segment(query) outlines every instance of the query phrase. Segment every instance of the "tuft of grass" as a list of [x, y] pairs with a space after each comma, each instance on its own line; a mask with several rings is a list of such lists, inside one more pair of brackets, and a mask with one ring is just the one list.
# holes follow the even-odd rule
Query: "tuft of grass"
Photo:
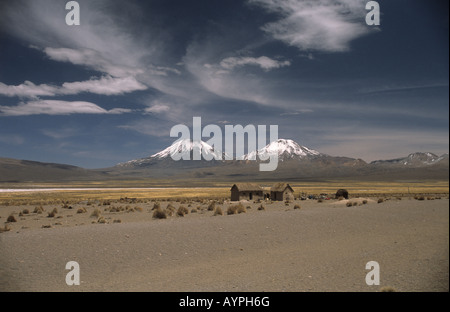
[[182, 205], [178, 208], [177, 213], [177, 215], [183, 217], [184, 217], [184, 215], [189, 213], [188, 207], [187, 209], [186, 207]]
[[369, 202], [367, 200], [363, 200], [362, 203], [363, 204], [367, 204]]
[[426, 199], [425, 198], [424, 196], [421, 196], [417, 197], [417, 201], [418, 200], [422, 201]]
[[297, 205], [294, 205], [294, 210], [297, 209], [301, 209], [301, 206], [299, 204], [295, 204]]
[[191, 213], [197, 213], [197, 209], [196, 208], [192, 208], [191, 211]]
[[155, 209], [153, 213], [152, 217], [158, 219], [166, 219], [167, 217], [167, 215], [165, 211], [164, 211], [160, 208], [156, 209]]
[[5, 224], [3, 228], [0, 228], [0, 233], [9, 231], [12, 229]]
[[262, 204], [256, 209], [259, 211], [265, 210], [265, 208], [263, 204]]
[[214, 216], [221, 215], [223, 215], [223, 212], [221, 207], [219, 206], [217, 207], [216, 207], [214, 212]]
[[210, 211], [214, 211], [215, 209], [215, 201], [212, 201], [208, 206], [207, 210]]
[[227, 215], [237, 214], [238, 206], [236, 205], [231, 205], [233, 206], [229, 206], [227, 210]]
[[78, 208], [77, 210], [77, 214], [86, 213], [87, 212], [86, 208], [82, 207], [83, 208]]
[[22, 210], [22, 214], [25, 214], [23, 215], [28, 214], [30, 213], [28, 209], [27, 210], [26, 208]]
[[122, 222], [121, 219], [115, 219], [114, 218], [113, 223], [121, 223]]
[[42, 214], [44, 212], [44, 208], [41, 206], [36, 206], [34, 209], [33, 213], [40, 214]]
[[55, 217], [58, 212], [57, 208], [55, 208], [50, 212], [48, 213], [48, 217], [51, 218]]
[[100, 210], [96, 208], [91, 214], [90, 217], [94, 217], [99, 218], [101, 214], [101, 211]]
[[379, 198], [377, 202], [378, 203], [383, 203], [384, 201], [384, 199], [383, 198]]
[[15, 219], [14, 215], [10, 214], [12, 215], [9, 215], [6, 222], [10, 222], [9, 223], [13, 222], [17, 222], [16, 217]]
[[104, 224], [106, 223], [106, 219], [105, 221], [104, 217], [100, 217], [97, 221], [97, 223]]
[[159, 202], [155, 202], [153, 206], [152, 210], [156, 210], [161, 208], [161, 206]]
[[237, 209], [237, 213], [246, 213], [247, 211], [244, 205], [240, 204], [239, 204]]

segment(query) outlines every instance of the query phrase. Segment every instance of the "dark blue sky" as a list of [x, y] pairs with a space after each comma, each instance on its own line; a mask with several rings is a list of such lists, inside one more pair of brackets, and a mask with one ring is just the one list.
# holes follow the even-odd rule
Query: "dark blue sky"
[[400, 157], [418, 151], [440, 154], [448, 152], [449, 140], [449, 50], [448, 1], [404, 0], [378, 1], [381, 9], [381, 26], [368, 26], [365, 22], [367, 0], [329, 0], [160, 0], [156, 1], [80, 0], [80, 26], [68, 26], [65, 22], [65, 1], [34, 0], [30, 1], [5, 1], [0, 4], [0, 157], [6, 157], [72, 164], [88, 168], [108, 167], [117, 163], [154, 154], [175, 141], [169, 135], [170, 128], [177, 124], [191, 125], [193, 116], [201, 116], [204, 124], [279, 125], [279, 138], [291, 139], [326, 154], [361, 158], [367, 161]]

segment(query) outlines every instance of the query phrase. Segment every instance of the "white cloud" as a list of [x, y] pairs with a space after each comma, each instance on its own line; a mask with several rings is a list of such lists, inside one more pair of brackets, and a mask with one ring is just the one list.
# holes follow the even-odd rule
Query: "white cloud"
[[36, 98], [43, 96], [70, 95], [86, 92], [104, 95], [120, 95], [126, 93], [147, 89], [147, 86], [137, 81], [134, 77], [114, 78], [110, 76], [105, 76], [98, 79], [92, 79], [87, 81], [77, 82], [65, 82], [61, 87], [57, 86], [53, 86], [45, 84], [37, 85], [29, 81], [25, 81], [23, 84], [15, 86], [7, 85], [0, 82], [0, 94], [11, 97]]
[[158, 104], [154, 105], [145, 109], [144, 111], [147, 113], [154, 113], [156, 114], [168, 112], [170, 109], [170, 107], [166, 105], [162, 104]]
[[249, 0], [250, 3], [263, 7], [268, 11], [280, 14], [283, 17], [278, 21], [266, 24], [261, 28], [266, 32], [272, 35], [275, 39], [280, 40], [291, 46], [296, 47], [301, 50], [311, 51], [340, 52], [349, 50], [350, 46], [350, 42], [364, 35], [369, 33], [369, 28], [364, 23], [364, 18], [367, 13], [364, 1], [348, 0], [306, 0], [302, 1], [294, 0]]
[[25, 81], [24, 83], [16, 86], [12, 85], [7, 85], [1, 82], [0, 83], [0, 94], [11, 97], [18, 97], [35, 98], [41, 96], [54, 96], [58, 89], [58, 87], [45, 84], [37, 85], [29, 81]]
[[229, 57], [224, 59], [220, 62], [220, 66], [225, 69], [231, 70], [237, 67], [248, 65], [255, 65], [261, 67], [263, 70], [268, 71], [272, 69], [276, 69], [282, 67], [291, 65], [290, 61], [278, 61], [265, 56], [262, 56], [257, 58], [251, 57]]
[[91, 102], [78, 101], [68, 102], [70, 101], [52, 100], [38, 100], [36, 101], [23, 102], [16, 106], [0, 106], [0, 116], [17, 116], [40, 115], [59, 115], [82, 114], [119, 114], [131, 112], [129, 109], [119, 109], [106, 110]]
[[146, 88], [148, 87], [139, 82], [134, 77], [114, 78], [110, 76], [105, 76], [98, 80], [96, 79], [92, 79], [87, 81], [77, 82], [64, 83], [60, 92], [64, 94], [77, 94], [83, 92], [88, 92], [97, 94], [108, 95], [115, 95], [148, 89]]

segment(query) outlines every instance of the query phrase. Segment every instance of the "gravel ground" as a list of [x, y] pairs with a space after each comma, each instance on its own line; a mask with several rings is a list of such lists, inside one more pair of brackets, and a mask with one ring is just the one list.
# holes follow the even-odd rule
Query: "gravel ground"
[[[348, 208], [345, 201], [298, 201], [287, 206], [283, 203], [266, 204], [264, 210], [258, 210], [259, 203], [243, 203], [250, 207], [246, 213], [227, 215], [226, 210], [229, 204], [222, 205], [223, 215], [214, 216], [213, 212], [205, 209], [179, 217], [158, 220], [152, 218], [151, 204], [140, 204], [142, 211], [112, 213], [101, 208], [106, 224], [99, 224], [96, 217], [89, 217], [95, 207], [88, 207], [88, 213], [77, 214], [78, 205], [69, 209], [49, 205], [41, 215], [32, 213], [19, 216], [19, 212], [26, 208], [32, 211], [33, 207], [0, 207], [0, 222], [5, 222], [8, 216], [13, 212], [17, 222], [7, 224], [11, 230], [0, 234], [0, 291], [192, 291], [196, 292], [217, 291], [268, 291], [281, 292], [380, 291], [384, 287], [391, 287], [399, 292], [449, 291], [449, 199], [432, 200], [394, 199], [379, 203], [369, 199], [367, 204], [361, 204], [363, 199], [351, 199], [359, 204]], [[68, 261], [78, 261], [80, 268], [81, 285], [68, 286], [65, 281], [68, 271], [65, 267]], [[380, 285], [367, 286], [365, 279], [369, 271], [365, 264], [370, 261], [377, 261], [380, 266]], [[59, 213], [53, 218], [48, 218], [46, 213], [57, 207]], [[294, 204], [300, 204], [302, 209], [294, 209]], [[120, 218], [121, 223], [112, 223]]]

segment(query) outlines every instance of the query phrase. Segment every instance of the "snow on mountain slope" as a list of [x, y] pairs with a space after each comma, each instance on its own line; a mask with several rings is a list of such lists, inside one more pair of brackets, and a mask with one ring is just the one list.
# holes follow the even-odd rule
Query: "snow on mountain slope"
[[278, 154], [278, 158], [282, 161], [286, 159], [300, 158], [306, 158], [314, 156], [318, 156], [323, 155], [317, 151], [300, 145], [293, 140], [285, 139], [279, 139], [279, 140], [272, 142], [263, 148], [257, 151], [250, 152], [250, 153], [239, 158], [245, 160], [255, 160], [258, 156], [265, 159], [271, 154]]

